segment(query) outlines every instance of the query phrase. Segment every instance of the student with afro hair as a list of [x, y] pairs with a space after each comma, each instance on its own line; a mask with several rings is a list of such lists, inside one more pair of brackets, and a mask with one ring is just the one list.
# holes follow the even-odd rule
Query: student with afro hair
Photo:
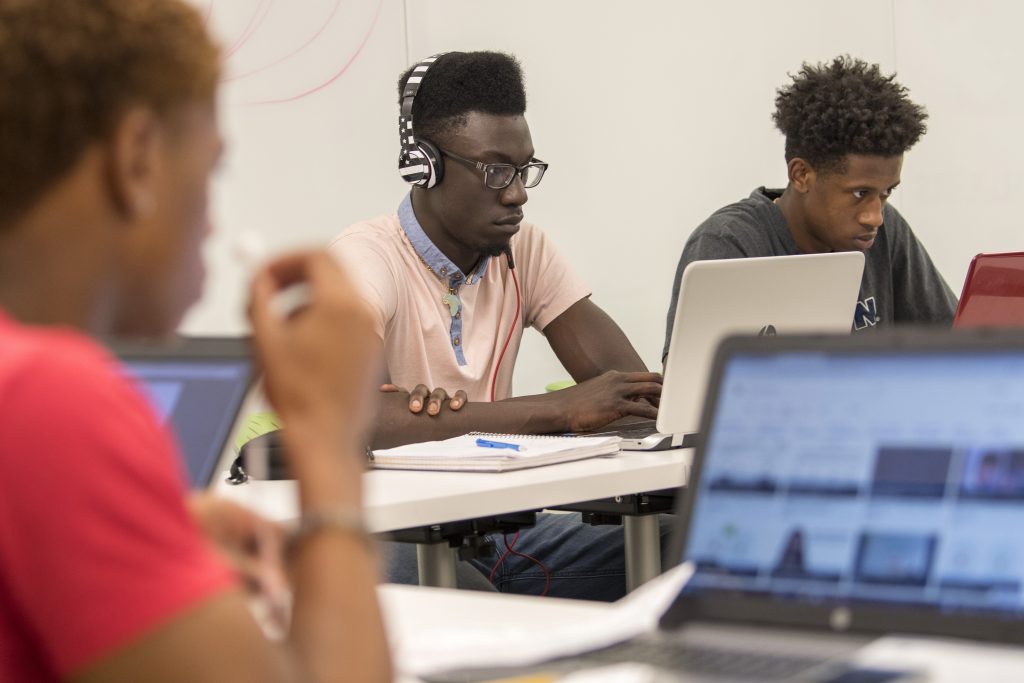
[[[393, 212], [350, 226], [329, 247], [353, 274], [373, 312], [377, 336], [383, 345], [390, 391], [382, 392], [373, 443], [376, 447], [443, 438], [473, 431], [508, 433], [552, 433], [594, 430], [625, 416], [656, 417], [661, 377], [649, 372], [619, 326], [590, 299], [591, 292], [541, 230], [523, 219], [528, 192], [542, 180], [547, 163], [539, 161], [525, 116], [526, 98], [521, 67], [511, 55], [493, 52], [450, 52], [410, 68], [398, 79], [402, 154], [398, 170], [413, 186]], [[536, 526], [522, 531], [514, 549], [535, 558], [545, 569], [512, 552], [495, 568], [494, 557], [459, 564], [458, 582], [468, 587], [489, 577], [503, 591], [611, 600], [626, 593], [622, 528], [582, 525], [579, 515], [540, 515]], [[577, 385], [544, 395], [512, 397], [512, 374], [525, 327], [539, 329]], [[416, 582], [415, 560], [407, 548], [398, 547], [387, 568], [390, 581]]]
[[957, 300], [903, 217], [887, 201], [899, 183], [903, 156], [925, 133], [926, 111], [908, 98], [906, 88], [880, 72], [879, 66], [848, 57], [837, 57], [829, 63], [805, 64], [789, 85], [778, 91], [773, 119], [785, 138], [785, 156], [788, 167], [788, 186], [783, 189], [756, 188], [747, 198], [716, 211], [688, 237], [675, 276], [663, 355], [667, 355], [682, 274], [688, 264], [697, 260], [805, 254], [855, 250], [864, 252], [866, 263], [852, 329], [859, 331], [882, 325], [905, 323], [951, 325]]

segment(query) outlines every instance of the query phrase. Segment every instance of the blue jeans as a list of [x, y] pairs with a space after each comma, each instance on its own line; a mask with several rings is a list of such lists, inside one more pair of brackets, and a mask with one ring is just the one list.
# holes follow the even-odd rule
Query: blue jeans
[[[533, 557], [543, 564], [550, 574], [549, 595], [555, 597], [613, 601], [623, 597], [626, 593], [623, 527], [615, 525], [590, 526], [582, 523], [579, 513], [561, 514], [538, 513], [536, 526], [521, 531], [514, 547], [516, 551]], [[509, 553], [494, 574], [493, 587], [504, 593], [541, 595], [545, 585], [545, 574], [536, 564], [525, 558]], [[394, 583], [417, 584], [417, 569], [415, 547], [411, 544], [387, 543], [385, 551], [385, 580]], [[491, 537], [497, 548], [497, 556], [457, 563], [456, 584], [461, 588], [492, 589], [487, 579], [506, 546], [499, 533]], [[667, 545], [674, 515], [659, 515], [663, 566], [668, 567], [674, 564], [667, 555]]]

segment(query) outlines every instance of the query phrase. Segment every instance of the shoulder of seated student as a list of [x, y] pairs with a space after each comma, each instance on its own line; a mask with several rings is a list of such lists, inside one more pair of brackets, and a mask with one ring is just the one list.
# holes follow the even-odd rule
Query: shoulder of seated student
[[[734, 227], [725, 222], [712, 225], [703, 226], [690, 235], [684, 248], [683, 259], [688, 262], [698, 260], [748, 257], [762, 254], [751, 253], [747, 246], [753, 239], [755, 230], [748, 225], [738, 224]], [[757, 240], [764, 240], [763, 236], [757, 236]]]
[[351, 251], [367, 252], [385, 256], [394, 252], [395, 244], [402, 241], [402, 232], [400, 224], [395, 216], [383, 215], [374, 218], [352, 224], [337, 235], [329, 242], [327, 248], [329, 252], [337, 256], [342, 256]]
[[[37, 407], [45, 409], [53, 406], [53, 399], [65, 396], [72, 388], [76, 397], [130, 396], [137, 399], [133, 383], [122, 371], [116, 359], [95, 341], [77, 332], [57, 329], [25, 329], [17, 335], [13, 343], [7, 342], [0, 347], [5, 357], [5, 366], [10, 370], [4, 376], [5, 383], [0, 389], [0, 397], [13, 392], [18, 400], [10, 406], [21, 410], [30, 402], [37, 402]], [[85, 405], [85, 411], [95, 411], [94, 407]]]

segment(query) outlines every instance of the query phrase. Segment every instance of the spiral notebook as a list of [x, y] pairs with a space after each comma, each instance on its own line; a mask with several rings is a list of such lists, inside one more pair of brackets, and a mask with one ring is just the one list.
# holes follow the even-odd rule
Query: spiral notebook
[[621, 440], [618, 436], [585, 437], [565, 436], [490, 434], [476, 432], [444, 440], [416, 443], [394, 448], [373, 451], [369, 460], [372, 466], [385, 469], [500, 472], [522, 469], [618, 453]]

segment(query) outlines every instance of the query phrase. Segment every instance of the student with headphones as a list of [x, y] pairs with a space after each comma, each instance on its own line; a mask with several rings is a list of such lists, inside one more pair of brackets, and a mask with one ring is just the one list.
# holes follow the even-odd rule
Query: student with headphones
[[[431, 411], [410, 412], [409, 397], [400, 391], [382, 394], [373, 442], [376, 447], [443, 438], [473, 430], [512, 433], [545, 433], [594, 430], [625, 416], [655, 417], [662, 378], [648, 371], [619, 326], [590, 299], [590, 291], [542, 232], [522, 218], [529, 191], [541, 182], [549, 165], [537, 158], [525, 114], [526, 100], [521, 68], [512, 56], [493, 52], [452, 52], [428, 58], [406, 71], [399, 80], [400, 175], [413, 186], [394, 213], [352, 225], [332, 242], [330, 250], [349, 268], [371, 308], [378, 337], [382, 340], [389, 381], [395, 385], [435, 387]], [[533, 556], [551, 572], [551, 595], [614, 599], [625, 592], [621, 529], [583, 526], [577, 515], [541, 516], [537, 527], [523, 531], [514, 549]], [[577, 385], [549, 395], [511, 397], [513, 367], [525, 326], [540, 330]], [[500, 589], [540, 593], [546, 572], [517, 556], [495, 576]], [[391, 578], [412, 582], [415, 570], [391, 562]], [[447, 395], [455, 396], [459, 410], [441, 410]], [[494, 561], [486, 559], [476, 566], [490, 575]]]

